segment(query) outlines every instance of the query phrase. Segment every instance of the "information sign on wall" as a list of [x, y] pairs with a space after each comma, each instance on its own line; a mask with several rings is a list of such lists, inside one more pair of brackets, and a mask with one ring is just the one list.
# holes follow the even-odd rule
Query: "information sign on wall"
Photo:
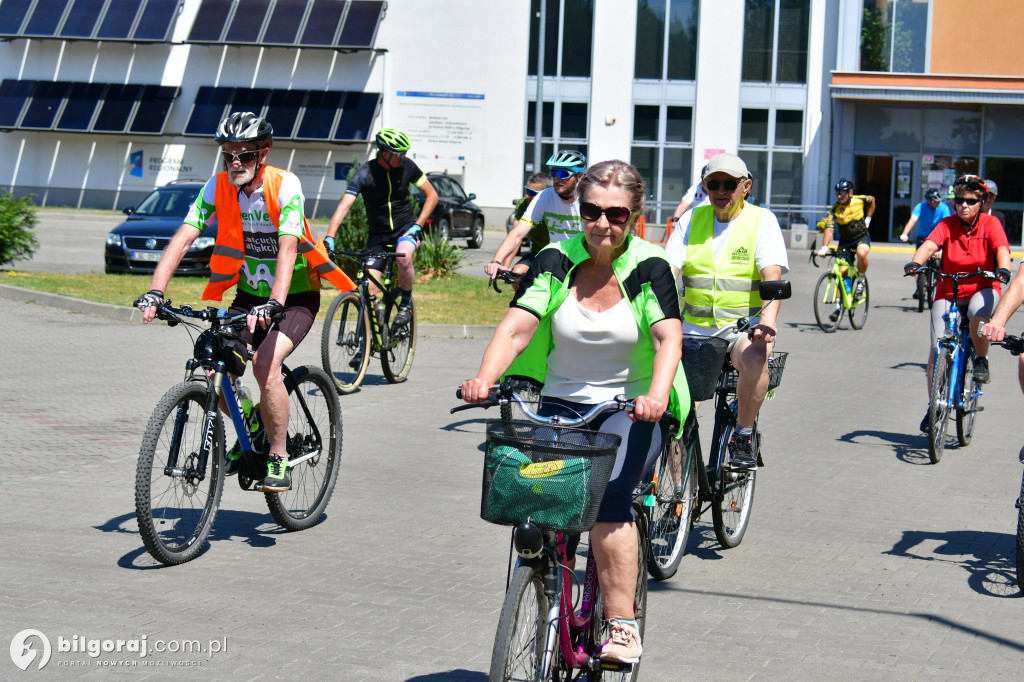
[[410, 157], [419, 164], [433, 166], [439, 163], [451, 163], [461, 165], [476, 165], [482, 162], [484, 103], [485, 96], [481, 94], [455, 93], [420, 91], [398, 91], [395, 103], [394, 120], [385, 124], [403, 130], [410, 136], [411, 146]]

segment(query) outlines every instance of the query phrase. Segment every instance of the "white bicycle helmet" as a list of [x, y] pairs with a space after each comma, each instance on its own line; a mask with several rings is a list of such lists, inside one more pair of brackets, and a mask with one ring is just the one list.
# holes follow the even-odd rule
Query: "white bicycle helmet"
[[215, 141], [222, 144], [226, 142], [253, 142], [262, 146], [272, 144], [273, 128], [263, 117], [258, 117], [251, 112], [234, 112], [221, 121], [215, 135]]

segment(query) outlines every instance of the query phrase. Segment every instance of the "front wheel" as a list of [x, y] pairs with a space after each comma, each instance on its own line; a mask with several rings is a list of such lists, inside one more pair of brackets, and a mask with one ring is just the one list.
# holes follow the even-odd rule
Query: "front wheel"
[[[748, 525], [753, 502], [756, 479], [756, 471], [735, 471], [719, 465], [717, 472], [717, 484], [712, 506], [713, 525], [717, 539], [724, 548], [733, 548], [740, 545]], [[719, 453], [727, 453], [734, 425], [729, 424], [723, 430], [719, 443]], [[757, 449], [755, 456], [760, 457], [760, 436], [755, 429], [755, 442]], [[723, 463], [727, 455], [723, 455], [722, 459]]]
[[316, 524], [321, 518], [332, 495], [338, 474], [342, 452], [342, 416], [340, 400], [329, 377], [319, 367], [297, 367], [285, 381], [289, 396], [289, 418], [287, 430], [287, 448], [292, 484], [290, 491], [264, 494], [272, 517], [283, 527], [292, 531], [303, 530]]
[[824, 332], [829, 333], [835, 332], [839, 325], [842, 313], [841, 294], [839, 289], [843, 285], [833, 271], [821, 275], [815, 287], [814, 300], [814, 311], [817, 324]]
[[357, 390], [364, 378], [369, 364], [369, 352], [367, 352], [367, 341], [370, 337], [370, 320], [361, 303], [361, 297], [357, 291], [350, 291], [338, 295], [329, 306], [322, 330], [321, 349], [322, 363], [325, 371], [332, 379], [336, 390], [342, 394], [350, 394]]
[[416, 344], [416, 319], [415, 306], [410, 300], [410, 319], [407, 324], [397, 325], [393, 322], [398, 311], [398, 305], [387, 305], [385, 324], [385, 343], [381, 350], [381, 358], [382, 370], [387, 380], [391, 383], [400, 383], [405, 381], [412, 367]]
[[928, 293], [925, 281], [926, 274], [918, 274], [916, 277], [916, 294], [918, 309], [918, 313], [923, 312], [927, 302]]
[[548, 600], [544, 593], [543, 576], [532, 567], [521, 565], [514, 572], [500, 614], [492, 654], [489, 678], [490, 682], [503, 682], [511, 680], [540, 681], [549, 679], [548, 673], [541, 673], [548, 606]]
[[949, 387], [952, 365], [952, 358], [949, 349], [940, 349], [936, 353], [932, 374], [929, 408], [929, 457], [932, 463], [938, 463], [942, 458], [945, 442], [949, 405]]
[[219, 411], [213, 421], [211, 438], [205, 439], [204, 434], [209, 388], [205, 382], [189, 381], [174, 387], [161, 398], [148, 423], [140, 450], [136, 476], [136, 516], [141, 536], [149, 554], [165, 565], [177, 565], [193, 559], [205, 545], [218, 509], [224, 481], [223, 465], [225, 448], [224, 425]]
[[650, 574], [659, 582], [674, 576], [685, 552], [691, 526], [693, 510], [697, 502], [697, 465], [688, 448], [684, 453], [681, 440], [672, 440], [664, 445], [654, 481], [655, 506], [651, 508], [650, 531], [650, 548], [648, 563]]
[[980, 385], [974, 379], [973, 374], [975, 357], [967, 352], [965, 359], [965, 372], [962, 385], [960, 404], [957, 408], [956, 415], [957, 438], [960, 446], [966, 446], [970, 444], [972, 437], [976, 414], [978, 398], [981, 391]]
[[474, 220], [471, 231], [470, 237], [468, 239], [467, 244], [468, 248], [477, 249], [482, 247], [484, 236], [484, 221], [482, 217], [478, 216]]
[[849, 317], [852, 328], [859, 330], [864, 327], [869, 311], [870, 296], [869, 283], [866, 275], [860, 274], [854, 285], [856, 288], [856, 282], [863, 282], [863, 292], [857, 293], [855, 287], [852, 299], [852, 306], [849, 312]]

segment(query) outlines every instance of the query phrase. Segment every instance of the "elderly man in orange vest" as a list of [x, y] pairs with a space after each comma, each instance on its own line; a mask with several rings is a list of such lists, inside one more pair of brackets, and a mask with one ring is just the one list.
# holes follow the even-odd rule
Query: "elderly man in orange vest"
[[[264, 119], [249, 112], [234, 112], [221, 122], [214, 139], [220, 144], [224, 171], [209, 179], [156, 266], [150, 289], [135, 302], [147, 324], [155, 317], [168, 282], [191, 245], [215, 220], [217, 227], [210, 279], [202, 299], [221, 301], [224, 292], [238, 284], [229, 312], [234, 316], [248, 311], [247, 328], [240, 336], [255, 352], [252, 370], [261, 390], [261, 414], [269, 441], [267, 474], [258, 487], [265, 492], [282, 492], [292, 487], [286, 451], [289, 398], [282, 377], [282, 363], [310, 330], [320, 305], [321, 276], [343, 291], [355, 288], [350, 279], [327, 258], [326, 251], [311, 231], [303, 212], [304, 199], [297, 176], [264, 163], [272, 143], [273, 127]], [[238, 473], [242, 453], [237, 445], [227, 455], [226, 474]]]

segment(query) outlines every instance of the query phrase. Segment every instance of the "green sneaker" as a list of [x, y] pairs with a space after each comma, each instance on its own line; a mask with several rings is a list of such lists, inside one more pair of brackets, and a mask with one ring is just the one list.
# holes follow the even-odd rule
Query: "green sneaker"
[[284, 458], [272, 455], [268, 458], [267, 467], [267, 475], [261, 483], [261, 488], [262, 492], [283, 492], [291, 489], [291, 480], [288, 461]]
[[237, 439], [232, 447], [226, 454], [225, 475], [230, 476], [237, 474], [241, 466], [243, 451]]

